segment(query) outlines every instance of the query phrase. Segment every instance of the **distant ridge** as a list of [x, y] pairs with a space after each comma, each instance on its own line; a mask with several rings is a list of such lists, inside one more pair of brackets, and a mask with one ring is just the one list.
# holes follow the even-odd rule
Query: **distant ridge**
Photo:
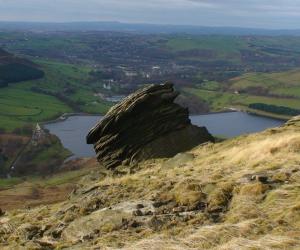
[[112, 31], [127, 32], [150, 33], [181, 33], [205, 35], [254, 35], [279, 36], [285, 35], [290, 36], [300, 36], [300, 29], [293, 30], [287, 29], [286, 30], [282, 29], [277, 30], [273, 29], [241, 28], [243, 27], [210, 27], [204, 26], [182, 25], [174, 25], [152, 24], [132, 23], [110, 22], [67, 22], [63, 23], [31, 22], [10, 22], [0, 21], [0, 31], [21, 30], [37, 31]]

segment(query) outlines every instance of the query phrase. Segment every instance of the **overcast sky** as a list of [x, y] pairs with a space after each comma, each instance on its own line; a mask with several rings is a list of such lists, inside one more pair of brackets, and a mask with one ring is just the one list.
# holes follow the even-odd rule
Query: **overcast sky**
[[144, 23], [179, 24], [189, 24], [205, 26], [232, 26], [262, 28], [283, 28], [296, 29], [300, 28], [300, 0], [0, 0], [0, 20], [5, 21], [32, 21], [55, 22], [86, 21], [114, 21]]

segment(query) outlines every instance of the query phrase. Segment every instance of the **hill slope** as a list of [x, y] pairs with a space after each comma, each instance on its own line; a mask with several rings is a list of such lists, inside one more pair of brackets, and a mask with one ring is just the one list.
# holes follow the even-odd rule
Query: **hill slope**
[[67, 201], [55, 205], [38, 207], [34, 209], [9, 212], [0, 219], [0, 245], [2, 249], [15, 249], [20, 246], [30, 249], [123, 249], [299, 249], [300, 243], [300, 116], [288, 122], [285, 126], [260, 133], [240, 137], [215, 144], [210, 143], [196, 148], [189, 152], [180, 154], [173, 158], [145, 162], [128, 170], [119, 168], [117, 172], [110, 172], [100, 168], [84, 177], [72, 193]]
[[30, 61], [16, 57], [0, 48], [0, 87], [8, 86], [7, 85], [8, 83], [12, 83], [29, 80], [38, 79], [43, 77], [44, 76], [44, 72], [36, 65]]
[[[300, 114], [300, 96], [299, 69], [292, 70], [274, 73], [247, 73], [241, 76], [230, 79], [228, 82], [224, 83], [212, 81], [205, 81], [196, 87], [184, 88], [184, 91], [199, 98], [208, 105], [210, 110], [215, 111], [219, 111], [224, 110], [225, 107], [231, 107], [267, 116], [285, 119], [289, 119], [293, 116]], [[264, 110], [260, 108], [258, 104], [262, 104], [268, 108]], [[283, 110], [275, 110], [281, 107], [283, 107]]]

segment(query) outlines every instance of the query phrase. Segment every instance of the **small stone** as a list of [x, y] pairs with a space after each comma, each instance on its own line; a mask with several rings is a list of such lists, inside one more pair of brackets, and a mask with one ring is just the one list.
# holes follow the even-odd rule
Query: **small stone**
[[69, 223], [73, 221], [74, 221], [75, 217], [74, 213], [69, 211], [65, 214], [65, 215], [63, 219], [63, 220], [65, 223]]
[[51, 225], [47, 224], [48, 225], [44, 225], [41, 227], [41, 231], [44, 232], [51, 228]]
[[185, 211], [185, 208], [181, 206], [177, 207], [176, 207], [172, 209], [172, 212], [175, 213], [181, 213]]
[[27, 240], [31, 240], [37, 236], [41, 235], [40, 234], [40, 228], [38, 226], [27, 223], [26, 223], [22, 225], [17, 229], [19, 233], [19, 234], [23, 235], [23, 237]]
[[153, 212], [149, 210], [150, 211], [145, 212], [145, 215], [148, 216], [153, 215]]
[[139, 209], [145, 208], [144, 207], [144, 205], [142, 204], [137, 204], [136, 208]]
[[56, 239], [56, 238], [60, 238], [63, 230], [63, 228], [58, 228], [54, 230], [51, 232], [52, 237]]
[[93, 239], [93, 236], [90, 234], [82, 236], [82, 241], [85, 241]]
[[264, 184], [268, 183], [268, 176], [262, 175], [256, 175], [251, 178], [253, 179]]
[[215, 214], [216, 213], [221, 213], [223, 211], [223, 207], [219, 206], [212, 206], [214, 207], [209, 207], [208, 212], [211, 213]]
[[101, 232], [100, 231], [99, 229], [95, 229], [94, 231], [93, 229], [93, 233], [96, 235], [97, 235]]
[[164, 224], [163, 221], [159, 219], [155, 216], [154, 215], [148, 223], [150, 225], [148, 226], [155, 230], [158, 230], [162, 228]]
[[187, 222], [193, 218], [191, 215], [186, 215], [184, 216], [183, 217], [183, 221], [186, 222]]
[[220, 218], [220, 214], [218, 213], [212, 213], [211, 216], [212, 221], [215, 223], [219, 222]]
[[140, 222], [139, 224], [138, 222], [134, 220], [135, 221], [133, 221], [128, 224], [130, 226], [128, 227], [136, 228], [140, 226]]
[[39, 244], [42, 248], [43, 249], [55, 249], [55, 248], [57, 244], [57, 242], [53, 241], [52, 241], [49, 239], [43, 239], [41, 240], [35, 240], [35, 242]]
[[143, 212], [142, 211], [138, 209], [138, 210], [133, 211], [133, 215], [136, 216], [143, 216]]
[[164, 204], [164, 202], [160, 201], [155, 202], [153, 203], [153, 207], [157, 208], [163, 206]]

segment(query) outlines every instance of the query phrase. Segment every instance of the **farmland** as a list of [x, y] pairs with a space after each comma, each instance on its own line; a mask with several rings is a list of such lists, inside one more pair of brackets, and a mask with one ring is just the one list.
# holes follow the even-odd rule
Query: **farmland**
[[1, 88], [0, 99], [0, 128], [10, 131], [27, 123], [33, 123], [55, 118], [63, 113], [70, 112], [105, 113], [112, 104], [104, 100], [103, 94], [114, 95], [126, 95], [145, 84], [169, 81], [174, 82], [177, 88], [206, 102], [205, 106], [209, 106], [210, 111], [218, 111], [229, 106], [250, 110], [248, 106], [254, 103], [261, 103], [284, 106], [290, 108], [299, 108], [300, 86], [298, 80], [300, 76], [300, 54], [299, 37], [282, 37], [208, 35], [166, 34], [144, 34], [109, 32], [70, 32], [8, 32], [0, 32], [0, 46], [21, 57], [28, 58], [41, 68], [45, 74], [44, 78], [11, 84], [6, 88]]
[[[91, 85], [87, 85], [89, 69], [88, 68], [49, 61], [41, 60], [35, 62], [40, 64], [45, 72], [45, 77], [41, 79], [11, 84], [7, 87], [1, 88], [0, 97], [0, 128], [11, 131], [28, 123], [34, 123], [54, 119], [63, 113], [74, 112], [76, 108], [82, 112], [98, 113], [105, 112], [110, 105], [97, 97], [95, 97]], [[69, 93], [65, 93], [65, 98], [60, 98], [59, 93], [64, 93], [64, 91]]]
[[267, 94], [271, 95], [284, 96], [292, 98], [300, 98], [300, 70], [298, 69], [288, 71], [284, 72], [268, 73], [252, 73], [246, 74], [240, 77], [235, 78], [230, 81], [231, 89], [241, 91], [246, 91], [250, 89], [260, 88], [264, 90]]
[[[207, 81], [200, 84], [195, 88], [186, 88], [184, 89], [187, 93], [195, 95], [208, 103], [212, 111], [220, 111], [227, 107], [230, 107], [259, 113], [265, 115], [272, 116], [272, 114], [264, 112], [259, 112], [249, 108], [249, 104], [260, 103], [271, 105], [281, 106], [293, 109], [299, 109], [300, 105], [300, 69], [294, 69], [294, 70], [272, 73], [247, 73], [239, 77], [233, 78], [224, 83], [211, 81]], [[284, 116], [279, 116], [281, 118], [288, 118]], [[275, 118], [279, 115], [273, 115]]]

